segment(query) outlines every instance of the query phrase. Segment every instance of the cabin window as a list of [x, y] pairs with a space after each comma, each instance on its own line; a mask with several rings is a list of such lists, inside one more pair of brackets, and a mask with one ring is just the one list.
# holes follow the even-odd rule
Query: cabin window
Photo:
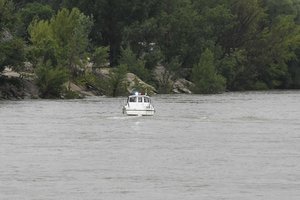
[[138, 102], [142, 102], [142, 97], [138, 97]]
[[129, 102], [136, 102], [136, 97], [130, 97], [129, 100]]
[[144, 102], [148, 103], [149, 101], [150, 103], [150, 99], [148, 97], [144, 97]]

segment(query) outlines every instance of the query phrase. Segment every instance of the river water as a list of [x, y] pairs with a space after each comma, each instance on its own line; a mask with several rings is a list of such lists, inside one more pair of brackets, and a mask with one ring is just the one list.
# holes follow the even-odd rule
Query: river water
[[40, 100], [0, 101], [0, 200], [127, 200], [236, 200], [280, 200], [284, 199], [295, 200], [300, 199], [300, 91], [274, 91], [267, 92], [228, 93], [217, 95], [158, 95], [152, 98], [157, 111], [154, 117], [129, 117], [121, 115], [121, 108], [124, 98], [93, 97], [80, 100]]

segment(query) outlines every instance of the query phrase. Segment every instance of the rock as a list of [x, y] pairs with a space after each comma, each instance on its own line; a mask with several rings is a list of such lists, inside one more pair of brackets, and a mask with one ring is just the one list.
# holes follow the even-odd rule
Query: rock
[[14, 77], [0, 76], [0, 83], [1, 81], [0, 88], [0, 99], [6, 99], [13, 100], [29, 98], [38, 98], [38, 89], [36, 85], [35, 85], [33, 81], [31, 81], [17, 77]]
[[95, 68], [93, 72], [94, 74], [101, 78], [109, 78], [111, 70], [113, 69], [111, 68]]
[[193, 84], [193, 83], [183, 78], [175, 79], [174, 73], [168, 71], [165, 67], [160, 65], [155, 68], [154, 73], [156, 79], [162, 87], [168, 87], [168, 92], [179, 94], [181, 93], [190, 94], [192, 93], [190, 89]]
[[192, 88], [190, 87], [194, 84], [192, 82], [188, 81], [185, 79], [178, 79], [174, 82], [173, 86], [173, 90], [172, 90], [173, 92], [178, 94], [179, 93], [183, 93], [190, 94], [192, 93], [189, 88]]
[[138, 90], [136, 91], [147, 93], [148, 95], [152, 95], [157, 93], [155, 88], [152, 86], [146, 83], [139, 78], [139, 77], [132, 73], [127, 73], [124, 81], [127, 86], [127, 90], [130, 94], [131, 93], [135, 90]]
[[175, 74], [167, 70], [164, 66], [160, 65], [159, 65], [157, 66], [156, 66], [153, 73], [155, 78], [160, 84], [164, 84], [168, 82], [172, 82], [172, 79], [174, 75]]
[[2, 35], [1, 33], [0, 37], [0, 41], [4, 41], [5, 42], [9, 41], [13, 39], [13, 37], [12, 33], [5, 29], [1, 30]]
[[[125, 85], [128, 92], [128, 93], [132, 93], [134, 90], [138, 90], [140, 92], [144, 92], [150, 95], [156, 94], [157, 93], [156, 89], [152, 86], [146, 83], [139, 78], [139, 77], [132, 73], [127, 73], [125, 76], [124, 81], [124, 85]], [[110, 78], [112, 68], [98, 68], [94, 70], [94, 74], [96, 74], [99, 78], [108, 79]]]
[[80, 97], [89, 96], [96, 96], [97, 94], [95, 92], [91, 91], [89, 91], [86, 87], [77, 85], [75, 83], [71, 82], [67, 82], [66, 84], [65, 82], [65, 87], [78, 94], [79, 94]]
[[23, 79], [22, 79], [24, 91], [24, 98], [36, 99], [39, 98], [39, 91], [38, 87], [34, 83], [34, 81]]
[[23, 72], [31, 73], [35, 73], [34, 72], [33, 64], [29, 62], [24, 62], [24, 67]]
[[16, 77], [20, 77], [20, 74], [19, 73], [12, 70], [11, 68], [5, 67], [5, 68], [2, 73], [3, 76], [5, 76], [9, 78]]

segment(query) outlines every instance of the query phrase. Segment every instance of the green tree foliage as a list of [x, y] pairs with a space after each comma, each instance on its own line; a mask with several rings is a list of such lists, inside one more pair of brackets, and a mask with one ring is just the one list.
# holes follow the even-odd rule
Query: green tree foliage
[[263, 27], [260, 26], [263, 21], [264, 21], [265, 17], [263, 8], [259, 5], [259, 0], [247, 0], [243, 1], [233, 0], [229, 0], [230, 4], [229, 3], [229, 8], [233, 17], [230, 22], [231, 26], [227, 31], [222, 33], [219, 41], [224, 50], [224, 54], [230, 55], [234, 51], [242, 48], [250, 42], [257, 39], [257, 35], [263, 31]]
[[[29, 27], [28, 60], [37, 65], [41, 60], [44, 65], [49, 62], [51, 66], [62, 66], [68, 69], [72, 77], [78, 74], [80, 66], [87, 61], [87, 55], [91, 55], [91, 61], [97, 67], [109, 64], [117, 71], [112, 75], [111, 84], [112, 96], [118, 93], [114, 89], [120, 82], [112, 80], [120, 80], [120, 76], [116, 76], [120, 66], [127, 66], [129, 71], [133, 72], [146, 81], [153, 81], [150, 75], [157, 66], [164, 66], [166, 74], [162, 74], [165, 81], [176, 77], [183, 77], [195, 82], [198, 92], [217, 92], [224, 91], [224, 77], [226, 81], [226, 90], [270, 89], [277, 88], [300, 88], [299, 80], [300, 52], [299, 48], [300, 28], [300, 0], [147, 0], [142, 1], [138, 0], [68, 0], [60, 1], [40, 0], [36, 1], [30, 0], [13, 1], [9, 0], [0, 0], [0, 72], [5, 65], [14, 66], [21, 66], [24, 59], [22, 47], [27, 39], [26, 26], [31, 22]], [[163, 82], [157, 84], [160, 91], [169, 91], [169, 83]], [[175, 59], [178, 65], [173, 65]], [[16, 36], [22, 36], [23, 40]], [[170, 66], [179, 66], [174, 68]]]
[[14, 12], [14, 5], [12, 1], [8, 0], [0, 0], [0, 73], [3, 71], [6, 66], [10, 67], [15, 70], [19, 70], [23, 65], [24, 57], [24, 44], [22, 39], [17, 37], [16, 35], [17, 23], [17, 19]]
[[63, 88], [63, 84], [67, 81], [68, 77], [67, 71], [64, 68], [52, 67], [50, 63], [45, 63], [36, 68], [36, 74], [37, 78], [36, 79], [36, 83], [39, 88], [40, 97], [45, 98], [60, 98], [62, 94]]
[[274, 85], [281, 88], [300, 88], [299, 85], [300, 75], [299, 77], [300, 65], [298, 61], [300, 57], [299, 52], [299, 37], [300, 29], [299, 31], [300, 17], [300, 0], [286, 0], [280, 1], [276, 0], [272, 1], [268, 0], [264, 0], [264, 5], [268, 14], [269, 21], [271, 22], [270, 32], [268, 35], [270, 39], [268, 42], [272, 42], [275, 48], [270, 48], [271, 52], [275, 55], [275, 62], [268, 62], [272, 64], [271, 69], [267, 71], [262, 78], [268, 78], [268, 82], [270, 82]]
[[32, 51], [36, 58], [42, 58], [44, 63], [50, 60], [52, 65], [56, 66], [57, 65], [63, 66], [68, 68], [72, 75], [76, 75], [77, 67], [81, 65], [82, 60], [86, 59], [85, 55], [86, 49], [89, 43], [88, 36], [90, 29], [92, 25], [91, 19], [82, 14], [78, 9], [75, 8], [70, 11], [66, 9], [63, 9], [56, 14], [50, 21], [46, 20], [35, 21], [31, 24], [29, 28], [29, 32], [34, 49]]
[[94, 63], [94, 67], [97, 67], [95, 68], [106, 66], [109, 61], [109, 47], [100, 47], [96, 48], [93, 54], [91, 62], [92, 61]]
[[121, 65], [126, 65], [128, 69], [128, 71], [135, 74], [140, 78], [146, 81], [150, 79], [149, 74], [150, 74], [148, 71], [145, 67], [145, 61], [144, 61], [141, 59], [137, 58], [137, 57], [129, 47], [126, 48], [121, 50], [121, 54], [120, 61], [119, 61]]
[[93, 88], [93, 90], [98, 92], [98, 94], [114, 97], [118, 96], [127, 95], [128, 91], [127, 92], [127, 87], [125, 79], [128, 71], [126, 65], [120, 65], [114, 68], [109, 68], [109, 73], [106, 75], [99, 76], [92, 73], [85, 73], [84, 76], [79, 77], [79, 78], [77, 82], [82, 83], [80, 84], [90, 87], [88, 88]]
[[[293, 58], [295, 48], [298, 44], [299, 27], [293, 21], [294, 17], [288, 11], [289, 15], [283, 15], [284, 12], [275, 14], [275, 9], [267, 9], [268, 6], [263, 7], [263, 1], [249, 0], [247, 1], [232, 1], [230, 8], [232, 12], [236, 16], [235, 20], [230, 23], [235, 25], [223, 34], [220, 44], [224, 50], [224, 55], [220, 60], [223, 75], [227, 78], [227, 88], [231, 90], [235, 90], [269, 88], [287, 87], [289, 76], [287, 72], [287, 63]], [[271, 5], [274, 7], [274, 0]]]
[[56, 42], [59, 48], [58, 51], [60, 56], [59, 61], [63, 66], [67, 66], [74, 75], [76, 74], [76, 67], [81, 65], [80, 59], [86, 59], [84, 54], [89, 42], [88, 37], [92, 24], [92, 22], [90, 18], [86, 16], [77, 9], [74, 8], [70, 11], [66, 9], [63, 9], [57, 13], [57, 15], [52, 18], [50, 22], [50, 26], [52, 30], [55, 37]]
[[168, 2], [166, 7], [158, 18], [158, 25], [160, 33], [156, 35], [158, 35], [158, 43], [165, 57], [166, 62], [170, 62], [170, 60], [176, 57], [180, 60], [179, 61], [183, 66], [188, 67], [192, 66], [194, 62], [199, 59], [200, 55], [202, 49], [205, 44], [204, 40], [201, 34], [201, 21], [199, 16], [189, 0], [184, 1], [180, 1]]
[[34, 3], [29, 3], [24, 6], [18, 13], [18, 16], [21, 22], [21, 24], [18, 31], [20, 35], [26, 39], [27, 40], [29, 40], [29, 36], [27, 30], [28, 27], [33, 20], [50, 20], [53, 15], [54, 15], [54, 11], [49, 5], [45, 5], [37, 2], [32, 2]]
[[289, 63], [289, 71], [291, 80], [290, 81], [290, 87], [294, 89], [296, 88], [300, 88], [300, 64], [298, 60], [294, 60]]
[[297, 6], [296, 8], [297, 2], [299, 5], [299, 1], [297, 0], [262, 0], [262, 3], [266, 10], [270, 19], [270, 20], [274, 19], [279, 16], [288, 15], [292, 15], [296, 16], [297, 14]]
[[21, 70], [23, 66], [23, 62], [25, 58], [24, 51], [24, 43], [21, 39], [17, 38], [13, 38], [6, 41], [0, 41], [0, 72], [3, 71], [6, 66], [11, 68], [16, 71], [17, 71]]
[[[264, 85], [268, 88], [288, 87], [288, 80], [290, 76], [287, 65], [295, 49], [289, 42], [291, 37], [295, 41], [299, 19], [299, 1], [295, 0], [247, 0], [243, 1], [233, 0], [214, 0], [210, 1], [200, 0], [176, 0], [172, 1], [166, 0], [157, 1], [153, 0], [125, 2], [121, 0], [108, 1], [104, 0], [88, 4], [84, 1], [68, 1], [69, 6], [77, 6], [83, 9], [86, 14], [93, 14], [97, 31], [93, 29], [92, 36], [95, 40], [96, 36], [100, 42], [110, 46], [110, 54], [112, 65], [117, 64], [122, 44], [129, 44], [131, 49], [138, 58], [143, 58], [146, 69], [153, 69], [157, 63], [169, 63], [173, 58], [178, 58], [182, 68], [190, 68], [198, 62], [203, 51], [208, 47], [214, 53], [216, 60], [216, 68], [227, 78], [227, 89], [231, 90], [250, 89], [255, 89], [257, 85]], [[274, 31], [279, 28], [283, 21], [295, 30], [286, 35]], [[296, 23], [292, 25], [290, 15]], [[276, 55], [276, 51], [280, 52], [280, 56]], [[276, 34], [282, 38], [277, 39]], [[273, 49], [271, 54], [268, 49]], [[288, 26], [284, 25], [283, 30]], [[154, 44], [154, 48], [149, 44]]]
[[161, 93], [166, 94], [171, 93], [172, 88], [172, 84], [171, 83], [175, 81], [175, 80], [178, 76], [179, 71], [181, 64], [179, 61], [179, 60], [177, 57], [172, 59], [168, 62], [166, 62], [166, 61], [162, 63], [163, 65], [163, 69], [155, 69], [160, 71], [157, 77], [155, 78], [157, 83], [156, 84], [158, 88], [158, 92]]
[[[299, 27], [296, 26], [294, 22], [293, 17], [289, 16], [283, 16], [277, 18], [273, 23], [271, 27], [267, 31], [263, 33], [260, 45], [264, 45], [259, 49], [255, 49], [249, 48], [249, 53], [257, 56], [250, 61], [260, 67], [256, 71], [258, 75], [258, 79], [266, 83], [269, 88], [274, 88], [283, 87], [289, 77], [288, 74], [288, 62], [295, 57], [295, 50], [299, 45], [300, 39], [299, 35], [300, 31]], [[257, 47], [259, 44], [254, 45]]]
[[216, 93], [223, 92], [225, 89], [225, 80], [223, 76], [219, 75], [216, 71], [214, 61], [214, 56], [212, 52], [210, 50], [206, 49], [201, 56], [199, 63], [194, 65], [192, 72], [192, 79], [195, 85], [193, 89], [194, 93], [205, 93], [203, 94], [212, 93]]
[[226, 77], [226, 88], [236, 91], [237, 90], [245, 90], [245, 87], [250, 84], [252, 77], [253, 73], [251, 73], [247, 71], [248, 67], [245, 67], [246, 57], [246, 53], [248, 53], [244, 50], [237, 50], [229, 55], [225, 55], [219, 62], [219, 70], [221, 74], [225, 77]]
[[63, 4], [61, 0], [12, 0], [15, 4], [17, 8], [22, 9], [25, 7], [27, 7], [25, 6], [29, 4], [33, 4], [35, 3], [47, 5], [51, 7], [55, 10], [57, 11], [58, 10], [61, 8], [62, 8]]
[[70, 8], [77, 7], [84, 12], [88, 16], [92, 15], [94, 19], [94, 24], [93, 29], [91, 34], [91, 38], [93, 42], [96, 46], [110, 46], [110, 63], [112, 67], [118, 65], [118, 58], [121, 52], [121, 47], [123, 39], [123, 34], [124, 30], [127, 26], [137, 22], [142, 21], [148, 18], [152, 15], [157, 12], [157, 7], [161, 4], [159, 0], [147, 0], [141, 1], [135, 0], [131, 1], [123, 0], [94, 0], [90, 1], [86, 0], [65, 0], [64, 5]]
[[15, 7], [14, 3], [10, 0], [0, 0], [0, 29], [2, 32], [4, 28], [5, 29], [14, 30], [16, 27], [17, 18], [16, 17], [14, 11], [15, 13]]
[[110, 72], [108, 80], [106, 80], [106, 89], [105, 87], [106, 94], [113, 97], [125, 95], [127, 94], [126, 87], [124, 80], [125, 77], [128, 71], [128, 70], [126, 65], [119, 65], [119, 66], [111, 71]]
[[49, 21], [39, 20], [41, 21], [33, 21], [29, 28], [30, 39], [32, 43], [31, 51], [32, 57], [31, 63], [32, 61], [35, 66], [37, 64], [40, 59], [44, 63], [50, 61], [51, 65], [55, 66], [58, 64], [59, 56], [59, 47], [57, 42], [53, 31], [50, 25]]
[[124, 31], [124, 41], [128, 44], [129, 44], [130, 49], [136, 54], [136, 56], [144, 60], [145, 62], [145, 67], [149, 70], [153, 70], [157, 64], [163, 60], [164, 56], [162, 52], [161, 48], [158, 44], [158, 38], [160, 37], [157, 19], [153, 18], [151, 18], [144, 21], [135, 23], [131, 25], [126, 27]]
[[[63, 9], [56, 14], [50, 21], [46, 20], [33, 21], [29, 27], [29, 32], [32, 45], [31, 53], [34, 63], [37, 64], [41, 61], [41, 65], [36, 72], [37, 74], [37, 83], [40, 89], [41, 97], [46, 98], [58, 97], [61, 95], [62, 85], [66, 80], [66, 71], [68, 71], [69, 79], [77, 75], [80, 66], [86, 58], [85, 53], [89, 42], [88, 39], [88, 34], [92, 24], [90, 18], [82, 14], [78, 9], [75, 8], [70, 11], [66, 9]], [[65, 70], [61, 70], [62, 67]]]

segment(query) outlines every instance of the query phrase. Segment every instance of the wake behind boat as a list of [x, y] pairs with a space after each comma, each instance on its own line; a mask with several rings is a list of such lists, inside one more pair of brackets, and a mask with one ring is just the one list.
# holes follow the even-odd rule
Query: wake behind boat
[[142, 94], [137, 92], [133, 95], [128, 96], [126, 104], [123, 107], [123, 114], [129, 115], [132, 116], [150, 116], [154, 115], [155, 111], [154, 107], [151, 103], [151, 101], [150, 97], [145, 94]]

